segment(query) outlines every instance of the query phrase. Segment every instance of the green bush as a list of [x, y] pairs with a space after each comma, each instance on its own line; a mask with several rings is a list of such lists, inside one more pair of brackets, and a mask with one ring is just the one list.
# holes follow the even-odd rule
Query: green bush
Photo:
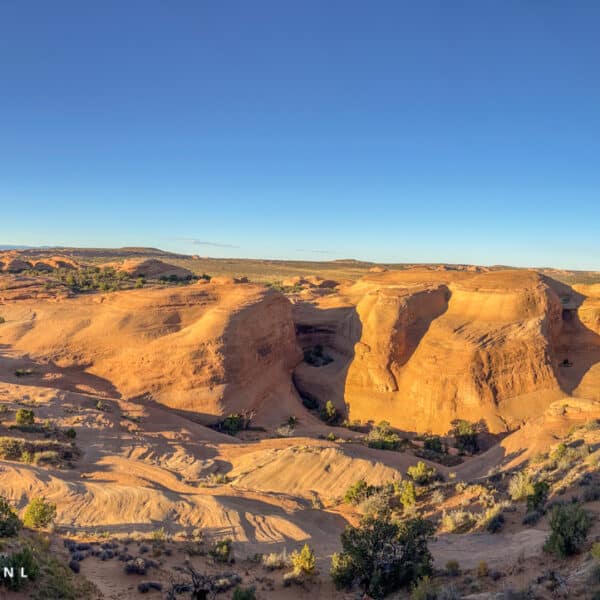
[[237, 434], [238, 432], [249, 429], [254, 415], [252, 411], [248, 412], [244, 411], [241, 413], [234, 413], [230, 414], [221, 422], [216, 426], [219, 430], [233, 436]]
[[554, 554], [562, 558], [578, 553], [585, 541], [591, 525], [591, 519], [585, 510], [577, 503], [558, 505], [553, 508], [550, 519], [551, 533], [546, 542], [544, 548], [546, 552]]
[[77, 434], [75, 429], [74, 428], [70, 428], [66, 430], [65, 429], [64, 434], [65, 436], [70, 439], [75, 439]]
[[310, 576], [316, 571], [316, 558], [313, 550], [309, 546], [308, 544], [305, 544], [300, 552], [295, 551], [290, 555], [290, 559], [294, 573]]
[[527, 511], [543, 511], [546, 502], [548, 497], [549, 489], [548, 483], [544, 481], [538, 481], [533, 484], [533, 492], [526, 497], [527, 503]]
[[505, 517], [500, 513], [491, 517], [487, 523], [486, 528], [488, 532], [492, 533], [496, 533], [501, 530], [504, 525], [505, 521]]
[[460, 573], [460, 566], [458, 561], [456, 560], [449, 560], [446, 564], [445, 568], [447, 576], [458, 576]]
[[251, 587], [245, 588], [240, 587], [236, 587], [233, 592], [232, 600], [256, 600], [255, 589]]
[[329, 424], [333, 424], [337, 422], [339, 418], [339, 414], [337, 410], [333, 404], [329, 399], [325, 405], [320, 412], [320, 418], [324, 421]]
[[[39, 573], [39, 567], [35, 556], [31, 549], [27, 546], [9, 555], [0, 555], [0, 573], [3, 573], [5, 569], [13, 570], [15, 577], [0, 577], [0, 584], [4, 584], [10, 591], [16, 591], [25, 586], [28, 582], [36, 579]], [[27, 578], [23, 578], [16, 575], [22, 571], [27, 575]]]
[[437, 471], [432, 467], [428, 467], [423, 461], [419, 461], [416, 465], [411, 466], [407, 468], [407, 473], [417, 484], [421, 485], [425, 485], [431, 482], [435, 475]]
[[393, 431], [389, 422], [385, 421], [382, 421], [372, 429], [366, 437], [366, 442], [369, 447], [378, 449], [393, 450], [397, 450], [401, 443], [401, 439], [399, 435]]
[[43, 498], [38, 497], [33, 499], [26, 508], [23, 518], [24, 525], [29, 528], [36, 529], [48, 527], [54, 520], [57, 514], [56, 505], [48, 502]]
[[402, 505], [405, 510], [412, 508], [416, 503], [416, 489], [414, 483], [411, 481], [403, 480], [398, 487], [399, 498]]
[[438, 596], [438, 587], [431, 581], [430, 577], [426, 575], [413, 585], [411, 593], [411, 600], [437, 600]]
[[17, 425], [24, 426], [29, 425], [33, 425], [35, 420], [35, 416], [33, 410], [21, 408], [16, 411], [16, 421]]
[[345, 493], [343, 498], [345, 503], [351, 504], [355, 506], [359, 504], [376, 492], [376, 487], [368, 485], [364, 479], [360, 479], [350, 486]]
[[0, 437], [0, 459], [7, 460], [19, 460], [21, 457], [25, 449], [24, 440], [20, 440], [15, 438], [5, 437]]
[[427, 436], [424, 440], [424, 448], [427, 450], [438, 453], [443, 453], [443, 447], [442, 442], [440, 436]]
[[232, 540], [228, 538], [226, 539], [217, 541], [209, 552], [215, 561], [219, 563], [229, 563], [234, 562], [232, 554], [233, 553]]
[[387, 519], [364, 518], [358, 527], [348, 526], [341, 536], [342, 550], [340, 554], [334, 555], [330, 573], [337, 588], [346, 588], [356, 581], [366, 593], [375, 598], [380, 598], [400, 588], [409, 586], [432, 571], [432, 557], [426, 545], [433, 535], [434, 528], [432, 524], [422, 519], [411, 519], [398, 524]]
[[478, 433], [481, 428], [478, 424], [470, 423], [466, 420], [458, 419], [452, 422], [453, 426], [449, 433], [451, 435], [456, 439], [456, 447], [462, 452], [473, 454], [479, 450]]
[[523, 471], [521, 471], [514, 474], [509, 482], [508, 491], [512, 499], [516, 501], [525, 499], [534, 493], [533, 485], [528, 474]]
[[21, 527], [21, 523], [16, 513], [4, 497], [0, 496], [0, 538], [15, 536]]

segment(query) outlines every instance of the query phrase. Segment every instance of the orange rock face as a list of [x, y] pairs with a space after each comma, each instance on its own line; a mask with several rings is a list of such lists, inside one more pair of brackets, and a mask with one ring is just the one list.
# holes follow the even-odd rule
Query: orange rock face
[[0, 332], [0, 342], [30, 355], [32, 359], [57, 370], [79, 369], [98, 378], [96, 383], [128, 397], [148, 394], [154, 399], [171, 407], [195, 413], [210, 422], [225, 414], [243, 410], [256, 410], [267, 421], [294, 413], [289, 405], [298, 406], [298, 400], [291, 384], [290, 371], [301, 358], [295, 340], [290, 303], [279, 293], [257, 286], [189, 286], [173, 289], [137, 290], [106, 295], [83, 296], [61, 302], [9, 303], [2, 308], [7, 320]]
[[[295, 372], [301, 388], [320, 398], [335, 399], [340, 409], [345, 405], [349, 418], [365, 421], [389, 420], [396, 427], [410, 431], [446, 433], [454, 419], [483, 420], [492, 432], [504, 431], [541, 412], [550, 402], [577, 391], [590, 397], [592, 385], [581, 388], [581, 378], [600, 357], [595, 356], [600, 349], [599, 337], [578, 320], [576, 307], [565, 311], [566, 295], [574, 293], [568, 287], [531, 271], [497, 271], [485, 273], [410, 270], [367, 276], [346, 290], [347, 306], [337, 323], [328, 323], [329, 342], [321, 335], [326, 346], [341, 349], [345, 368], [333, 365], [316, 368], [303, 365]], [[345, 335], [342, 323], [354, 318], [360, 330], [358, 341]], [[298, 317], [307, 332], [312, 323], [318, 328], [318, 317], [306, 312]], [[566, 367], [560, 363], [570, 356], [576, 357], [574, 366]]]

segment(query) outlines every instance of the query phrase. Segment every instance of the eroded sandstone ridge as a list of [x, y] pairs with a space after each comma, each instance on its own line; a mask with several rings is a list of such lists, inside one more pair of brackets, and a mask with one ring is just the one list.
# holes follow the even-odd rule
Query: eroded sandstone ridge
[[[446, 433], [454, 419], [483, 420], [491, 432], [515, 428], [525, 420], [541, 413], [548, 404], [570, 393], [594, 398], [594, 380], [584, 386], [581, 381], [591, 377], [590, 368], [598, 362], [599, 338], [593, 330], [596, 317], [584, 295], [539, 273], [522, 270], [493, 271], [484, 273], [422, 270], [408, 270], [370, 275], [343, 290], [343, 303], [330, 298], [320, 302], [321, 311], [297, 307], [296, 317], [300, 331], [312, 332], [313, 339], [340, 354], [341, 360], [319, 368], [303, 365], [296, 370], [296, 379], [304, 392], [318, 397], [329, 396], [348, 411], [349, 418], [364, 421], [386, 419], [397, 427], [412, 431]], [[351, 336], [345, 324], [354, 320], [356, 325]], [[314, 342], [300, 339], [304, 346]], [[583, 323], [578, 315], [583, 306]]]
[[110, 294], [80, 296], [59, 302], [34, 300], [7, 303], [1, 308], [6, 321], [2, 327], [0, 342], [15, 352], [27, 353], [38, 373], [46, 373], [48, 378], [67, 379], [73, 370], [82, 370], [95, 377], [85, 380], [92, 389], [115, 391], [127, 397], [145, 394], [166, 405], [195, 413], [211, 422], [222, 415], [242, 410], [259, 410], [266, 418], [290, 414], [290, 403], [298, 404], [290, 376], [291, 370], [300, 359], [296, 344], [289, 300], [279, 293], [255, 285], [219, 286], [205, 285], [162, 289], [134, 290]]

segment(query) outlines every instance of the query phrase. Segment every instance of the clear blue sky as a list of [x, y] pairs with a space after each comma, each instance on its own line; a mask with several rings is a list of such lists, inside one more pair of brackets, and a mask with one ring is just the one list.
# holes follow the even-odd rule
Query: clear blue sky
[[0, 0], [0, 244], [108, 246], [147, 245], [203, 255], [262, 257], [322, 260], [347, 257], [381, 261], [439, 261], [600, 269], [600, 3], [596, 1], [511, 0], [495, 1], [213, 0], [71, 0]]

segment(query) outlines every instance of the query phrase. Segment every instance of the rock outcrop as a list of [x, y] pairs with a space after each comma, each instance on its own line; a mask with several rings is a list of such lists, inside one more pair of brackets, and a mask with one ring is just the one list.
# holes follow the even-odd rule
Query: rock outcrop
[[278, 424], [298, 407], [298, 399], [291, 383], [291, 370], [301, 358], [296, 343], [290, 303], [283, 295], [259, 286], [223, 285], [128, 291], [103, 295], [83, 296], [61, 302], [8, 303], [2, 308], [7, 320], [0, 332], [0, 342], [27, 354], [44, 369], [61, 373], [79, 369], [96, 378], [91, 385], [104, 386], [127, 397], [146, 395], [171, 407], [192, 412], [210, 422], [230, 413], [245, 410], [256, 410], [265, 423], [274, 418]]
[[[306, 334], [298, 339], [305, 348], [317, 342], [328, 351], [339, 352], [333, 363], [322, 367], [298, 366], [295, 377], [302, 391], [323, 400], [331, 399], [346, 410], [349, 418], [365, 421], [389, 420], [396, 427], [410, 431], [446, 433], [454, 419], [483, 420], [491, 432], [498, 432], [513, 428], [541, 412], [553, 401], [581, 388], [581, 369], [586, 372], [597, 362], [597, 337], [583, 323], [571, 322], [564, 298], [573, 290], [535, 272], [522, 270], [475, 272], [464, 270], [433, 271], [416, 269], [367, 276], [344, 290], [346, 306], [333, 311], [330, 300], [318, 310], [295, 309], [297, 327]], [[358, 322], [359, 340], [344, 335], [342, 325], [353, 318]], [[565, 366], [565, 358], [577, 356], [575, 365]], [[323, 329], [324, 314], [330, 317], [326, 335]], [[593, 310], [585, 318], [593, 324]], [[593, 386], [589, 384], [584, 392], [588, 397]]]
[[190, 270], [167, 263], [158, 259], [148, 259], [142, 260], [134, 259], [130, 259], [117, 266], [118, 270], [122, 271], [133, 277], [143, 277], [151, 279], [168, 278], [173, 277], [179, 279], [189, 279], [194, 275]]

